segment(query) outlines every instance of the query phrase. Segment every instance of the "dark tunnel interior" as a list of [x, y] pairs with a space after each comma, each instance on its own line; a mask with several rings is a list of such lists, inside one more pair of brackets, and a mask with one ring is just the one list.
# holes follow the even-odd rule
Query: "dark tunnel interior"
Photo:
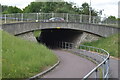
[[55, 48], [53, 49], [57, 48], [60, 48], [61, 44], [59, 43], [63, 42], [76, 43], [81, 36], [83, 32], [78, 30], [68, 29], [42, 29], [41, 32], [40, 36], [38, 37], [38, 41], [43, 44], [50, 48]]

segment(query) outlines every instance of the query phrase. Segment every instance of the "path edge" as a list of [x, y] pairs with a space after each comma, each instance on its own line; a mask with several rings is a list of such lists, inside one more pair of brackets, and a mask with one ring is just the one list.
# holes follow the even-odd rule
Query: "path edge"
[[59, 65], [60, 61], [58, 60], [56, 64], [55, 64], [51, 67], [44, 71], [32, 77], [31, 77], [28, 79], [26, 80], [33, 80], [39, 77], [44, 75], [45, 74], [49, 72], [55, 68]]

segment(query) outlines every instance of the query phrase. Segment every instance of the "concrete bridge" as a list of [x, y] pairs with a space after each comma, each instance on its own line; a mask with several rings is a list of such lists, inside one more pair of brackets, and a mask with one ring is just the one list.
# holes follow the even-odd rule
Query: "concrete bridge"
[[80, 41], [82, 37], [84, 31], [85, 32], [90, 33], [95, 35], [103, 37], [107, 37], [113, 34], [118, 33], [119, 28], [112, 27], [104, 25], [92, 24], [87, 23], [71, 22], [23, 22], [19, 23], [15, 23], [5, 24], [2, 25], [2, 29], [14, 35], [19, 35], [24, 34], [35, 31], [36, 30], [41, 30], [41, 36], [38, 38], [42, 41], [40, 42], [46, 43], [46, 45], [51, 45], [50, 43], [59, 41], [68, 42], [75, 43], [76, 45], [80, 44]]

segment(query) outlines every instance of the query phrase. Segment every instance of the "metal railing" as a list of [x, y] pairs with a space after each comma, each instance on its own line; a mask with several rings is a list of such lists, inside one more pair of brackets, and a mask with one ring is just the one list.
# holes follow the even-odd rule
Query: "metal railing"
[[108, 52], [106, 50], [90, 46], [81, 45], [80, 44], [79, 49], [74, 48], [76, 47], [74, 43], [66, 42], [59, 42], [59, 46], [57, 47], [64, 49], [74, 49], [75, 51], [76, 52], [80, 54], [84, 55], [92, 59], [97, 62], [97, 66], [93, 69], [87, 74], [83, 77], [83, 80], [86, 80], [88, 78], [92, 78], [90, 77], [97, 79], [98, 78], [102, 78], [106, 80], [109, 78], [109, 70], [110, 72], [109, 63], [109, 56], [110, 56]]
[[2, 23], [8, 23], [23, 22], [49, 22], [49, 19], [55, 17], [59, 17], [64, 18], [65, 22], [75, 22], [86, 23], [101, 24], [102, 24], [117, 25], [118, 23], [117, 19], [116, 21], [111, 19], [109, 19], [106, 17], [95, 16], [91, 16], [91, 21], [88, 20], [90, 20], [89, 17], [90, 19], [89, 15], [77, 14], [62, 13], [16, 13], [12, 14], [2, 14], [2, 18], [1, 16], [0, 19], [2, 19]]
[[67, 49], [71, 49], [75, 48], [75, 44], [74, 43], [66, 42], [58, 42], [59, 44], [58, 48]]
[[[52, 49], [56, 48], [67, 49], [71, 49], [75, 48], [75, 44], [73, 43], [66, 42], [60, 41], [53, 41], [49, 43], [43, 43], [43, 45], [47, 46], [47, 47]], [[42, 43], [42, 42], [41, 41], [41, 43]]]
[[[87, 79], [88, 78], [93, 74], [95, 74], [95, 78], [102, 78], [106, 79], [109, 78], [109, 56], [110, 56], [108, 52], [106, 50], [94, 47], [90, 46], [80, 45], [80, 47], [79, 47], [81, 50], [84, 49], [86, 54], [86, 51], [90, 51], [91, 54], [87, 57], [91, 56], [89, 57], [92, 58], [96, 60], [98, 62], [100, 63], [93, 69], [85, 76], [84, 77], [83, 79]], [[100, 53], [101, 54], [96, 54], [96, 53]]]

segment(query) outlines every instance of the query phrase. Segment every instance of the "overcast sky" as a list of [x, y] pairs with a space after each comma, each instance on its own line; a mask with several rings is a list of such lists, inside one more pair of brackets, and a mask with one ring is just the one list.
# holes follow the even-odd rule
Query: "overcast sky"
[[[98, 11], [100, 10], [104, 10], [103, 13], [102, 17], [103, 16], [108, 16], [112, 15], [118, 17], [118, 3], [120, 0], [91, 0], [91, 4], [92, 8], [93, 8]], [[27, 6], [29, 4], [31, 4], [29, 3], [36, 0], [1, 0], [0, 3], [3, 5], [16, 6], [22, 9], [23, 8]], [[90, 0], [64, 0], [66, 1], [70, 2], [68, 1], [76, 3], [78, 5], [76, 6], [81, 6], [81, 4], [85, 2], [90, 3]]]

